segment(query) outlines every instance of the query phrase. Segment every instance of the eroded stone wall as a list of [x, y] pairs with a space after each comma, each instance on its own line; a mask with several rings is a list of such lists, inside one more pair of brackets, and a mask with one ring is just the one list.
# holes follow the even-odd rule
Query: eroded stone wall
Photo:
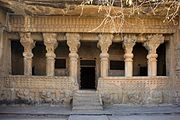
[[69, 105], [72, 99], [73, 93], [74, 90], [77, 89], [77, 86], [75, 86], [73, 80], [72, 81], [70, 77], [53, 77], [37, 76], [10, 76], [6, 77], [1, 77], [0, 80], [0, 103], [3, 104], [11, 104], [15, 103], [22, 104], [36, 104], [45, 103], [60, 104], [64, 104]]
[[[177, 61], [175, 63], [175, 74], [174, 89], [175, 89], [174, 92], [174, 99], [173, 99], [175, 103], [180, 104], [180, 25], [179, 23], [179, 28], [178, 26], [177, 31], [175, 35], [175, 39], [174, 44], [175, 42], [174, 46], [175, 54], [175, 59], [173, 60]], [[179, 21], [180, 23], [180, 18], [179, 17]]]
[[0, 76], [5, 76], [9, 74], [10, 70], [10, 48], [9, 50], [10, 42], [8, 40], [7, 26], [6, 11], [4, 11], [4, 10], [0, 8]]
[[152, 104], [156, 104], [171, 103], [171, 93], [172, 89], [170, 87], [171, 83], [169, 78], [167, 77], [163, 77], [158, 76], [160, 77], [135, 77], [131, 78], [119, 77], [114, 77], [100, 78], [98, 82], [98, 90], [101, 95], [103, 100], [105, 104], [128, 104], [137, 105]]

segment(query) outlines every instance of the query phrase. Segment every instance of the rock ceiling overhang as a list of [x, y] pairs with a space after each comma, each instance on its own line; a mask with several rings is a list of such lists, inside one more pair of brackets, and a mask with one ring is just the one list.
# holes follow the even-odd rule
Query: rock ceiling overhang
[[[122, 9], [116, 6], [108, 6], [88, 5], [83, 5], [75, 4], [70, 2], [60, 7], [61, 2], [57, 2], [58, 0], [46, 0], [0, 0], [0, 6], [6, 10], [10, 13], [8, 17], [9, 18], [7, 26], [9, 32], [67, 32], [98, 33], [140, 33], [164, 33], [162, 34], [171, 33], [175, 33], [178, 23], [176, 20], [177, 25], [171, 22], [163, 22], [165, 14], [162, 9], [157, 9], [155, 16], [150, 12], [143, 13], [139, 14], [136, 13], [131, 15], [130, 8], [126, 8]], [[124, 16], [125, 21], [121, 20]], [[116, 17], [119, 15], [120, 19]], [[107, 12], [110, 11], [110, 14]], [[55, 3], [57, 4], [55, 7]], [[123, 10], [123, 16], [122, 15]], [[67, 0], [70, 1], [72, 0]]]
[[118, 3], [113, 4], [116, 6], [109, 6], [89, 5], [83, 5], [81, 4], [83, 0], [0, 0], [0, 7], [1, 7], [12, 12], [16, 14], [25, 15], [62, 15], [81, 16], [102, 17], [106, 16], [109, 11], [110, 11], [110, 15], [115, 16], [121, 15], [122, 13], [122, 11], [125, 16], [137, 16], [138, 14], [138, 17], [161, 17], [166, 15], [166, 9], [164, 9], [164, 6], [160, 7], [157, 9], [155, 14], [147, 7], [146, 6], [143, 8], [143, 12], [137, 12], [132, 13], [132, 11], [129, 7], [125, 7], [123, 8], [117, 7], [118, 5]]

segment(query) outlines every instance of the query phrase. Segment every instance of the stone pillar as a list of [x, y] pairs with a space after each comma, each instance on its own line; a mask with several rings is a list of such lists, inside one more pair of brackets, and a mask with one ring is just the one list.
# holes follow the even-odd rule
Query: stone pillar
[[133, 53], [132, 53], [134, 45], [135, 45], [137, 38], [135, 35], [125, 35], [124, 38], [123, 46], [125, 50], [125, 56], [124, 54], [125, 62], [125, 76], [128, 77], [132, 77], [133, 73], [133, 58], [132, 60], [133, 56]]
[[69, 72], [70, 78], [71, 76], [74, 80], [76, 84], [77, 82], [77, 77], [78, 61], [78, 56], [77, 51], [78, 53], [78, 49], [80, 46], [80, 35], [76, 33], [68, 33], [66, 34], [67, 40], [67, 44], [69, 47], [69, 52], [70, 50], [69, 57], [70, 58], [69, 65]]
[[156, 76], [157, 74], [157, 59], [156, 59], [158, 56], [158, 54], [156, 54], [156, 50], [159, 46], [160, 44], [164, 42], [164, 37], [165, 36], [161, 35], [155, 34], [157, 35], [148, 35], [147, 38], [146, 42], [144, 44], [145, 47], [148, 51], [147, 60], [148, 58], [148, 76]]
[[100, 68], [101, 72], [99, 73], [101, 73], [101, 77], [105, 77], [108, 76], [109, 61], [109, 56], [108, 52], [109, 48], [112, 43], [113, 35], [111, 34], [101, 34], [99, 35], [99, 39], [98, 46], [99, 46], [101, 50], [100, 59], [101, 59], [100, 62], [101, 60]]
[[46, 55], [46, 75], [49, 76], [54, 76], [55, 62], [56, 55], [55, 55], [54, 51], [55, 49], [58, 45], [57, 38], [57, 34], [55, 33], [43, 33], [44, 43], [46, 47], [46, 52], [47, 50]]
[[31, 37], [31, 33], [20, 33], [20, 41], [24, 48], [23, 57], [24, 55], [24, 75], [32, 75], [32, 59], [33, 55], [32, 51], [33, 47], [34, 49], [35, 43]]
[[4, 36], [4, 31], [5, 27], [0, 25], [0, 76], [3, 76], [4, 72], [4, 70], [3, 66], [4, 68], [3, 63], [4, 61], [3, 57], [4, 49], [4, 38], [3, 40]]
[[3, 51], [3, 35], [4, 27], [1, 27], [0, 25], [0, 61], [2, 59]]

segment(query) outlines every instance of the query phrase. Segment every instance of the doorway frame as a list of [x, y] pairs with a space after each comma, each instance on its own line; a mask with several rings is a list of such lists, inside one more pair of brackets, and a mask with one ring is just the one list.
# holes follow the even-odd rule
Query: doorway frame
[[[97, 90], [98, 79], [97, 72], [98, 67], [97, 69], [98, 66], [97, 63], [97, 59], [79, 59], [79, 83], [78, 81], [79, 86], [79, 90], [84, 90], [82, 89], [81, 88], [81, 67], [94, 67], [95, 69], [95, 89], [91, 89], [93, 90]], [[89, 66], [91, 65], [81, 65], [81, 61], [87, 61], [85, 60], [95, 61], [95, 65]]]

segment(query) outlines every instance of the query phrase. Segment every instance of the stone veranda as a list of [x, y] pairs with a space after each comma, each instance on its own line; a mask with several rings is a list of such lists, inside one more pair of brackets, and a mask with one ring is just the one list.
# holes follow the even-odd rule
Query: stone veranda
[[[82, 7], [76, 4], [71, 5], [65, 8], [55, 6], [55, 4], [60, 5], [60, 2], [54, 1], [52, 3], [47, 0], [46, 2], [25, 0], [20, 1], [4, 0], [0, 0], [0, 90], [0, 104], [42, 104], [46, 103], [55, 104], [64, 104], [69, 105], [73, 103], [73, 96], [79, 90], [90, 89], [96, 91], [102, 100], [102, 104], [120, 104], [143, 105], [178, 104], [180, 104], [180, 33], [179, 16], [175, 17], [173, 22], [163, 22], [166, 13], [151, 15], [126, 17], [126, 21], [123, 25], [123, 29], [113, 29], [113, 23], [109, 22], [104, 25], [100, 26], [104, 18], [102, 17], [105, 10], [98, 12], [99, 8], [97, 5], [85, 5], [82, 17], [81, 12]], [[114, 19], [114, 24], [119, 25], [118, 19]], [[116, 5], [112, 9], [116, 11], [120, 9]], [[104, 5], [103, 8], [108, 8], [108, 5]], [[64, 11], [68, 8], [69, 11]]]

